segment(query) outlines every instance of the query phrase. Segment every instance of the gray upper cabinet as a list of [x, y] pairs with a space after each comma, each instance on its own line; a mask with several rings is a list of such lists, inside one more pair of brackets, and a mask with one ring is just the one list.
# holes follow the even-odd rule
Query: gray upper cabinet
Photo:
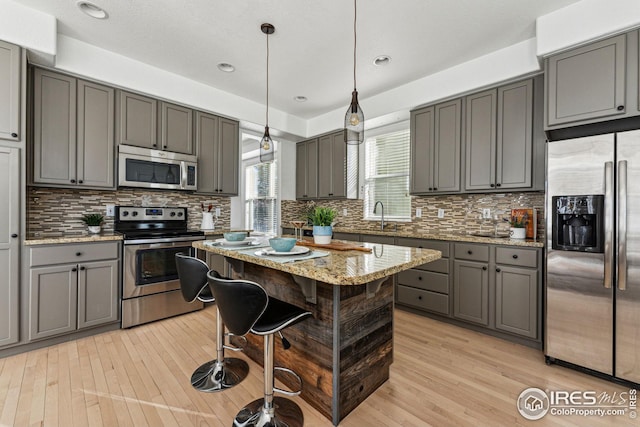
[[221, 195], [238, 195], [239, 148], [239, 126], [237, 122], [201, 112], [196, 111], [196, 144], [198, 160], [198, 193]]
[[124, 91], [118, 91], [117, 112], [118, 144], [122, 144], [189, 154], [193, 154], [194, 150], [193, 135], [193, 110], [188, 108], [166, 102], [159, 101], [153, 98]]
[[346, 197], [346, 173], [347, 145], [344, 140], [344, 133], [342, 131], [321, 137], [318, 139], [318, 197], [323, 198], [342, 198]]
[[187, 154], [193, 154], [193, 110], [183, 107], [165, 102], [161, 102], [159, 106], [160, 110], [160, 119], [158, 123], [160, 127], [160, 132], [159, 130], [161, 149], [169, 151]]
[[114, 90], [108, 87], [76, 79], [72, 77], [35, 68], [34, 75], [34, 131], [33, 144], [33, 183], [42, 185], [83, 187], [114, 188]]
[[3, 184], [0, 188], [0, 198], [3, 202], [0, 206], [0, 251], [0, 347], [16, 343], [18, 339], [19, 305], [18, 301], [19, 287], [19, 245], [20, 211], [19, 207], [20, 199], [20, 151], [16, 148], [0, 147], [0, 176]]
[[317, 198], [318, 194], [318, 138], [301, 142], [296, 144], [296, 199], [301, 200], [305, 200]]
[[533, 79], [523, 81], [500, 87], [466, 97], [466, 131], [465, 144], [466, 156], [465, 191], [519, 189], [528, 189], [532, 188], [533, 144]]
[[20, 140], [20, 77], [21, 73], [20, 52], [20, 47], [1, 41], [0, 42], [0, 139], [16, 141]]
[[[628, 109], [625, 100], [625, 93], [627, 81], [627, 35], [623, 34], [549, 57], [545, 60], [546, 89], [546, 114], [545, 129], [554, 127], [571, 126], [598, 121], [614, 119], [625, 115], [628, 111], [638, 114], [635, 105]], [[634, 56], [637, 60], [637, 51]]]
[[460, 192], [461, 132], [461, 100], [458, 99], [411, 112], [411, 157], [410, 190], [411, 194], [443, 193]]
[[157, 139], [157, 100], [144, 96], [123, 91], [118, 91], [117, 112], [118, 144], [124, 144], [148, 148], [160, 149]]

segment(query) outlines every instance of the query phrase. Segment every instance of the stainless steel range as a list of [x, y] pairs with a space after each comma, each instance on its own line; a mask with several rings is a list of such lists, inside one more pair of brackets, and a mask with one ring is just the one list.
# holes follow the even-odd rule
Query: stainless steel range
[[122, 327], [126, 328], [145, 323], [201, 309], [204, 305], [200, 302], [186, 303], [182, 297], [175, 261], [175, 253], [195, 254], [191, 244], [194, 240], [204, 240], [204, 233], [199, 230], [189, 230], [187, 208], [116, 206], [114, 229], [124, 235], [123, 283], [122, 296]]

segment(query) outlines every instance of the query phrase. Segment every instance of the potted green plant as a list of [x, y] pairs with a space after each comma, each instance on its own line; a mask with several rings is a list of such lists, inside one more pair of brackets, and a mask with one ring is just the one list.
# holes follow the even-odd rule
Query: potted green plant
[[104, 216], [100, 214], [86, 214], [81, 217], [81, 219], [88, 227], [89, 233], [96, 234], [101, 232], [101, 226], [104, 221]]
[[528, 221], [528, 214], [524, 213], [520, 213], [516, 214], [512, 214], [509, 221], [510, 225], [510, 237], [516, 239], [525, 239], [526, 235], [526, 228]]
[[309, 219], [313, 226], [313, 232], [314, 242], [317, 244], [328, 244], [331, 242], [332, 234], [332, 225], [337, 213], [334, 209], [327, 207], [315, 207], [309, 214]]

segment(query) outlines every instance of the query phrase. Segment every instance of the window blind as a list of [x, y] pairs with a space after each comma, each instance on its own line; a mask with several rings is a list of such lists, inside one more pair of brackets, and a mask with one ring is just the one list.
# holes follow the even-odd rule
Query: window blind
[[410, 219], [411, 213], [411, 200], [409, 192], [410, 144], [410, 134], [409, 129], [385, 134], [370, 138], [365, 141], [365, 150], [364, 217], [368, 219], [379, 219], [381, 214], [380, 209], [373, 215], [373, 209], [376, 202], [381, 201], [384, 205], [385, 218], [394, 219]]
[[278, 187], [277, 178], [277, 164], [275, 161], [268, 163], [261, 163], [245, 165], [245, 221], [246, 227], [259, 232], [269, 233], [274, 235], [278, 233], [277, 215], [277, 191]]

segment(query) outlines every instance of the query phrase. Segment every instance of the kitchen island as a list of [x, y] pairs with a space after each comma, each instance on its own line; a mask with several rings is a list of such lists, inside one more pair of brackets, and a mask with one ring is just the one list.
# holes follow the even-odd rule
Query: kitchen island
[[[393, 274], [439, 259], [442, 255], [439, 251], [379, 244], [363, 243], [364, 247], [371, 248], [372, 252], [323, 250], [328, 256], [294, 262], [282, 263], [272, 257], [256, 255], [254, 251], [238, 251], [211, 245], [208, 241], [193, 242], [194, 248], [224, 256], [232, 267], [231, 277], [259, 282], [270, 295], [309, 310], [313, 317], [286, 329], [283, 333], [293, 345], [286, 351], [279, 345], [275, 352], [275, 365], [292, 369], [302, 377], [304, 387], [300, 396], [336, 425], [375, 390], [388, 379], [390, 366], [393, 360], [393, 321], [394, 291]], [[263, 337], [248, 334], [244, 353], [261, 365], [263, 360]], [[243, 345], [237, 338], [231, 338], [235, 345]], [[286, 378], [280, 378], [286, 385], [294, 387]]]

